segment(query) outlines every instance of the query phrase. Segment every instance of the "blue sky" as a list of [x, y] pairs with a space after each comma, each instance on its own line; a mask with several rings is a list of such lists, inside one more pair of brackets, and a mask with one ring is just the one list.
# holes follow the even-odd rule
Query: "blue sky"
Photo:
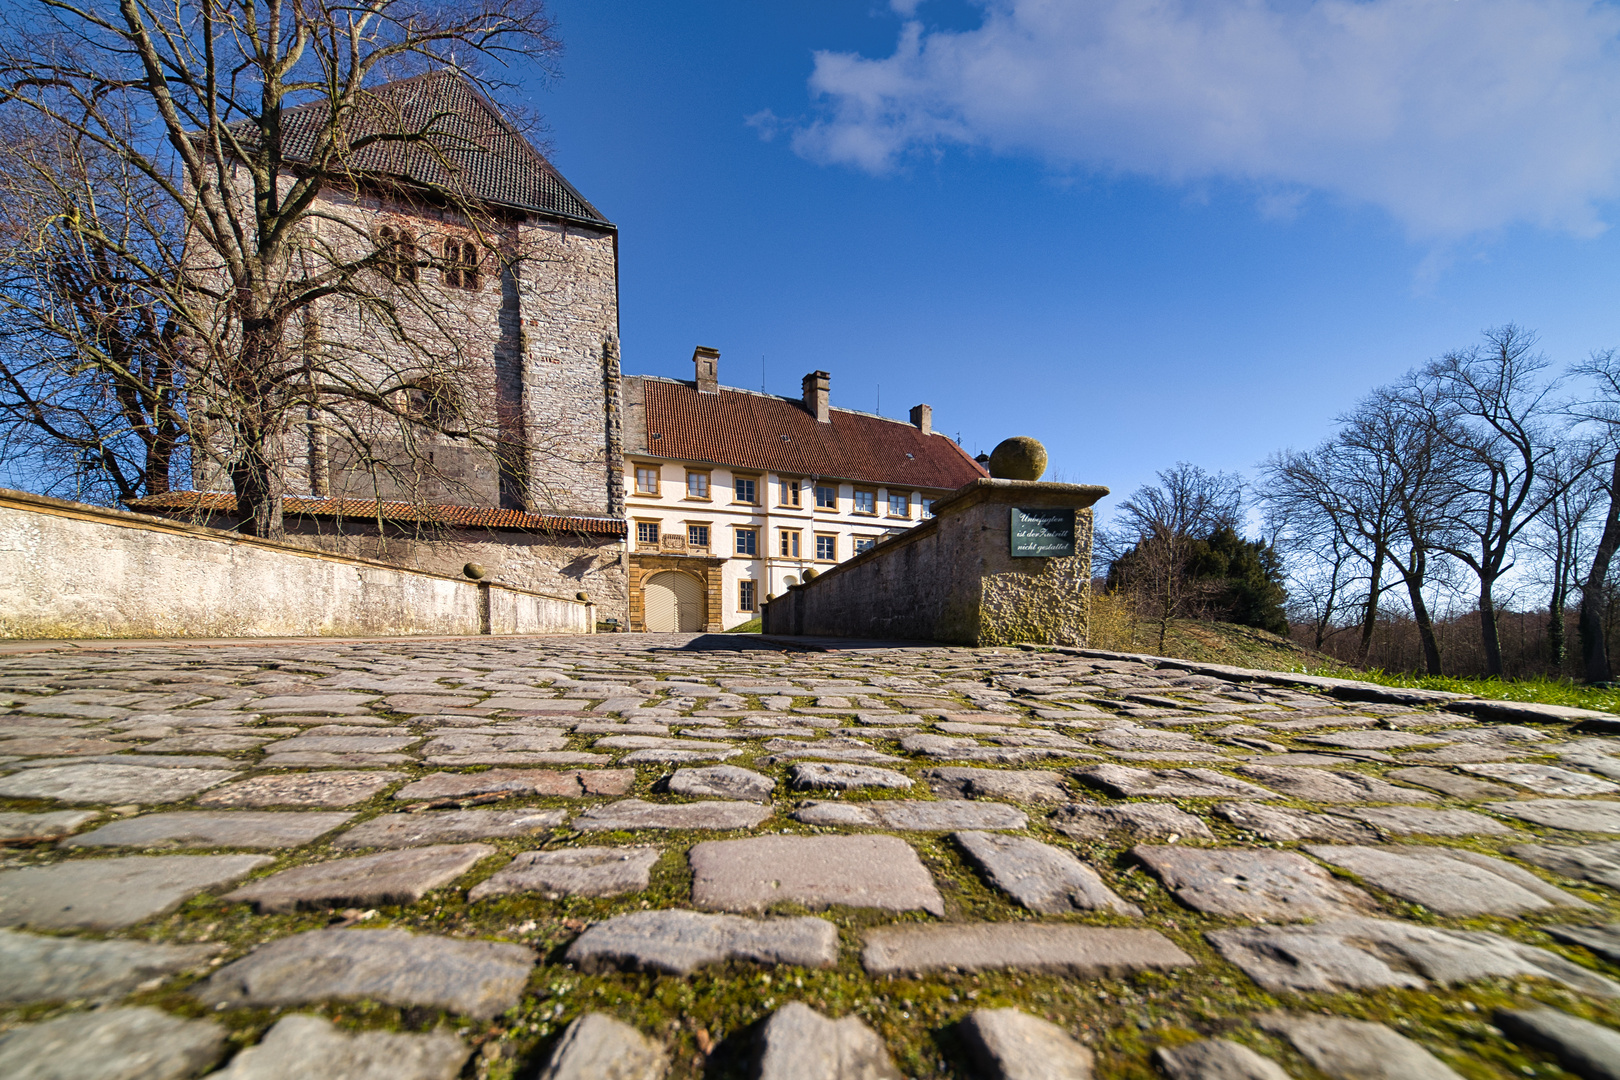
[[1041, 438], [1061, 479], [1111, 486], [1116, 501], [1178, 459], [1245, 473], [1273, 450], [1320, 441], [1336, 414], [1376, 384], [1509, 320], [1539, 330], [1546, 353], [1561, 366], [1620, 342], [1614, 199], [1620, 194], [1620, 18], [1613, 7], [1560, 0], [1396, 0], [1249, 2], [1110, 0], [810, 0], [553, 1], [566, 47], [561, 77], [525, 97], [547, 119], [556, 165], [621, 228], [621, 324], [626, 371], [690, 378], [693, 345], [720, 348], [722, 382], [759, 389], [777, 393], [796, 394], [805, 371], [831, 371], [834, 405], [874, 411], [901, 418], [919, 401], [972, 453], [1016, 433]]

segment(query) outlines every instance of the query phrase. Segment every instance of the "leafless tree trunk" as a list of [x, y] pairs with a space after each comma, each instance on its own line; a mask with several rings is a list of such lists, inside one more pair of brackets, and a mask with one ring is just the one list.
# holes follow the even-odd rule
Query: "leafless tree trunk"
[[1587, 560], [1590, 518], [1606, 493], [1601, 483], [1593, 483], [1593, 472], [1607, 457], [1603, 443], [1567, 434], [1543, 471], [1543, 483], [1552, 490], [1544, 502], [1544, 510], [1527, 534], [1530, 546], [1538, 554], [1545, 569], [1542, 582], [1548, 590], [1547, 615], [1547, 658], [1554, 671], [1561, 670], [1566, 659], [1566, 603]]
[[1608, 437], [1608, 452], [1613, 454], [1606, 486], [1601, 495], [1607, 502], [1603, 528], [1592, 553], [1592, 558], [1581, 584], [1581, 604], [1578, 626], [1585, 677], [1589, 683], [1606, 683], [1612, 681], [1613, 673], [1608, 653], [1605, 615], [1612, 589], [1609, 572], [1614, 555], [1620, 547], [1620, 439], [1620, 352], [1608, 350], [1592, 355], [1587, 362], [1576, 367], [1573, 373], [1590, 378], [1594, 388], [1590, 395], [1575, 404], [1571, 410], [1577, 419], [1591, 421], [1601, 425]]

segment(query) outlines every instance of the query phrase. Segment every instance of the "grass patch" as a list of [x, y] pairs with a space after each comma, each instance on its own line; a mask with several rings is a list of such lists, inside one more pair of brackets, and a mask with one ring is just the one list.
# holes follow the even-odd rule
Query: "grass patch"
[[1168, 627], [1161, 650], [1158, 623], [1117, 617], [1096, 618], [1096, 607], [1119, 603], [1111, 598], [1094, 599], [1094, 631], [1091, 636], [1091, 648], [1149, 654], [1194, 661], [1281, 671], [1301, 671], [1309, 667], [1333, 665], [1335, 661], [1331, 657], [1303, 647], [1288, 639], [1256, 628], [1227, 623], [1195, 620], [1173, 620]]
[[1540, 703], [1620, 713], [1620, 689], [1584, 685], [1568, 680], [1539, 676], [1517, 679], [1417, 675], [1406, 673], [1392, 673], [1377, 669], [1363, 671], [1337, 664], [1282, 669], [1315, 675], [1359, 680], [1389, 686], [1455, 692], [1488, 699]]
[[762, 633], [762, 616], [750, 620], [723, 632], [728, 633], [737, 634], [750, 633], [754, 634]]
[[[1570, 680], [1539, 676], [1515, 679], [1426, 675], [1384, 671], [1380, 669], [1361, 670], [1266, 631], [1227, 623], [1192, 620], [1173, 620], [1160, 650], [1157, 623], [1126, 620], [1107, 610], [1100, 623], [1101, 635], [1093, 634], [1092, 648], [1160, 655], [1176, 659], [1371, 682], [1393, 687], [1446, 691], [1490, 699], [1539, 703], [1620, 713], [1620, 688], [1587, 686]], [[1109, 597], [1094, 598], [1094, 606], [1120, 603]]]

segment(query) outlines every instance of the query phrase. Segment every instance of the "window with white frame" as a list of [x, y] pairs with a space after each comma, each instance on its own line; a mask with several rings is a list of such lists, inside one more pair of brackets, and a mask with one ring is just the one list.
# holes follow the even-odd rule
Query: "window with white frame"
[[752, 580], [740, 580], [738, 584], [738, 611], [752, 611], [756, 609], [756, 582]]
[[864, 537], [858, 536], [853, 539], [854, 550], [857, 555], [871, 549], [877, 542], [877, 537]]
[[801, 503], [801, 493], [800, 480], [783, 478], [780, 482], [781, 505], [787, 507], [799, 507]]
[[658, 545], [660, 538], [660, 527], [657, 521], [637, 521], [637, 542], [641, 545]]
[[837, 537], [833, 534], [817, 534], [815, 538], [816, 552], [816, 560], [831, 561], [836, 560]]
[[708, 548], [710, 544], [710, 527], [706, 525], [690, 524], [687, 529], [688, 539], [688, 546], [696, 548]]
[[655, 495], [659, 494], [659, 468], [654, 466], [637, 465], [635, 471], [636, 493]]
[[735, 533], [735, 550], [737, 555], [754, 556], [758, 554], [758, 530], [754, 528], [736, 528]]
[[688, 470], [686, 474], [686, 497], [693, 499], [709, 499], [710, 473], [706, 471]]
[[817, 508], [834, 510], [838, 509], [837, 487], [832, 485], [815, 485], [816, 504]]
[[779, 544], [779, 552], [782, 557], [795, 558], [800, 557], [801, 541], [801, 531], [784, 529], [780, 531]]
[[756, 487], [756, 479], [748, 477], [734, 477], [734, 489], [735, 501], [740, 503], [757, 504]]
[[908, 493], [891, 493], [888, 497], [888, 512], [890, 517], [910, 518], [910, 498]]
[[854, 512], [859, 513], [876, 514], [876, 495], [875, 491], [859, 489], [854, 489]]

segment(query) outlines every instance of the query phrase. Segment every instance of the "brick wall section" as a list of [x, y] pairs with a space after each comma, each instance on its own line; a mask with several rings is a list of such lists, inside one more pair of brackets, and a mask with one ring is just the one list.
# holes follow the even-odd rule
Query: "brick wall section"
[[[987, 479], [972, 482], [936, 505], [936, 517], [793, 589], [766, 604], [763, 629], [770, 634], [927, 640], [979, 646], [1024, 642], [1078, 646], [1087, 644], [1091, 571], [1092, 504], [1108, 492], [1106, 487]], [[1069, 557], [1015, 558], [1010, 555], [1010, 515], [1013, 508], [1073, 508], [1076, 512], [1076, 555]]]

